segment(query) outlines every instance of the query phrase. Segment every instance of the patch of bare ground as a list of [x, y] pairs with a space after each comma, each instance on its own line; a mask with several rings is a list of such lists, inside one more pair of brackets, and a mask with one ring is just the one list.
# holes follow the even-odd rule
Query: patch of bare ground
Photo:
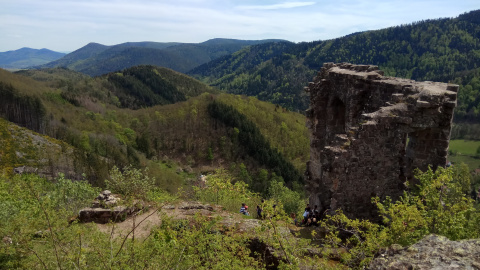
[[183, 219], [187, 220], [191, 219], [196, 215], [200, 215], [210, 219], [219, 218], [218, 223], [222, 230], [234, 230], [240, 233], [253, 231], [256, 227], [260, 226], [259, 221], [255, 219], [248, 218], [238, 213], [231, 213], [223, 210], [222, 206], [203, 204], [196, 202], [181, 202], [176, 204], [165, 205], [160, 208], [151, 208], [145, 211], [140, 212], [135, 215], [129, 217], [122, 222], [102, 224], [96, 224], [97, 228], [102, 232], [110, 234], [114, 237], [124, 237], [128, 235], [129, 238], [133, 236], [132, 230], [135, 228], [134, 234], [135, 238], [145, 238], [149, 236], [152, 229], [161, 225], [162, 221], [162, 216], [178, 220]]

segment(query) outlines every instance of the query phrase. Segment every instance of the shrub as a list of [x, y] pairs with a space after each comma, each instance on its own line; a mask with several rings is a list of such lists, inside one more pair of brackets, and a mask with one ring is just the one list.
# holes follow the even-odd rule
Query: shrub
[[343, 213], [339, 212], [323, 221], [322, 226], [326, 228], [325, 245], [326, 256], [341, 250], [346, 250], [341, 254], [335, 254], [341, 258], [343, 263], [352, 268], [360, 268], [368, 265], [374, 254], [380, 249], [394, 244], [409, 245], [418, 241], [426, 235], [432, 233], [445, 236], [452, 240], [475, 238], [480, 237], [480, 213], [475, 207], [475, 203], [467, 194], [470, 188], [470, 178], [467, 166], [457, 166], [445, 169], [440, 167], [435, 172], [429, 168], [425, 173], [417, 170], [416, 177], [420, 183], [414, 191], [405, 192], [398, 201], [394, 202], [388, 196], [382, 203], [378, 197], [372, 200], [376, 204], [383, 219], [383, 226], [365, 220], [361, 221], [347, 218]]
[[223, 206], [227, 210], [234, 212], [238, 212], [243, 202], [252, 207], [249, 210], [251, 215], [255, 216], [256, 215], [254, 206], [260, 204], [260, 197], [255, 193], [248, 190], [248, 185], [242, 181], [238, 181], [233, 184], [232, 181], [233, 177], [223, 169], [218, 169], [214, 174], [207, 177], [207, 186], [204, 188], [194, 187], [195, 194], [197, 199], [204, 202], [219, 204]]
[[288, 214], [295, 213], [299, 218], [302, 214], [304, 208], [306, 204], [306, 199], [302, 198], [301, 194], [297, 192], [290, 190], [288, 187], [284, 186], [283, 182], [277, 181], [271, 181], [269, 189], [268, 188], [270, 199], [282, 203], [284, 211]]
[[148, 168], [142, 170], [134, 168], [131, 166], [125, 166], [122, 173], [115, 165], [110, 172], [110, 179], [106, 179], [105, 181], [107, 188], [112, 190], [114, 192], [122, 194], [129, 197], [130, 196], [138, 198], [144, 198], [149, 190], [154, 187], [155, 179], [148, 176]]

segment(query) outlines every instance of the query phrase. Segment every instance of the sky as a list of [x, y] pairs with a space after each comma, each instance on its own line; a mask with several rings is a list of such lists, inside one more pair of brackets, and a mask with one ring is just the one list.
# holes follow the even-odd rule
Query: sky
[[429, 19], [455, 17], [465, 12], [480, 9], [480, 0], [300, 0], [296, 1], [252, 0], [0, 0], [0, 52], [27, 47], [37, 49], [45, 48], [62, 52], [70, 52], [80, 48], [91, 42], [112, 45], [127, 42], [152, 41], [159, 42], [179, 42], [198, 43], [214, 38], [228, 38], [248, 40], [269, 39], [283, 39], [295, 42], [325, 40], [344, 36], [355, 32], [379, 29]]

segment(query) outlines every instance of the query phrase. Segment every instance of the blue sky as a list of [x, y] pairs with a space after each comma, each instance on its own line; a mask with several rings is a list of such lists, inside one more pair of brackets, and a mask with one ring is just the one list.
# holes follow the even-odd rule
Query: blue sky
[[298, 42], [330, 39], [365, 30], [374, 30], [421, 20], [449, 17], [455, 17], [462, 13], [480, 8], [480, 0], [315, 0], [295, 1], [211, 0], [31, 0], [0, 0], [0, 52], [27, 47], [39, 49], [46, 48], [57, 51], [73, 51], [91, 42], [112, 45], [132, 41], [181, 42], [200, 42], [215, 38], [256, 39], [278, 38]]

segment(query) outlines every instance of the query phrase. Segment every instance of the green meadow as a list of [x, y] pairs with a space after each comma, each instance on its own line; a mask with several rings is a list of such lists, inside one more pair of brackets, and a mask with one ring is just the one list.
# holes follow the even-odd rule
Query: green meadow
[[460, 163], [462, 162], [468, 165], [471, 170], [478, 168], [480, 168], [480, 158], [476, 157], [477, 150], [480, 146], [480, 141], [466, 140], [450, 140], [448, 160], [454, 163]]

